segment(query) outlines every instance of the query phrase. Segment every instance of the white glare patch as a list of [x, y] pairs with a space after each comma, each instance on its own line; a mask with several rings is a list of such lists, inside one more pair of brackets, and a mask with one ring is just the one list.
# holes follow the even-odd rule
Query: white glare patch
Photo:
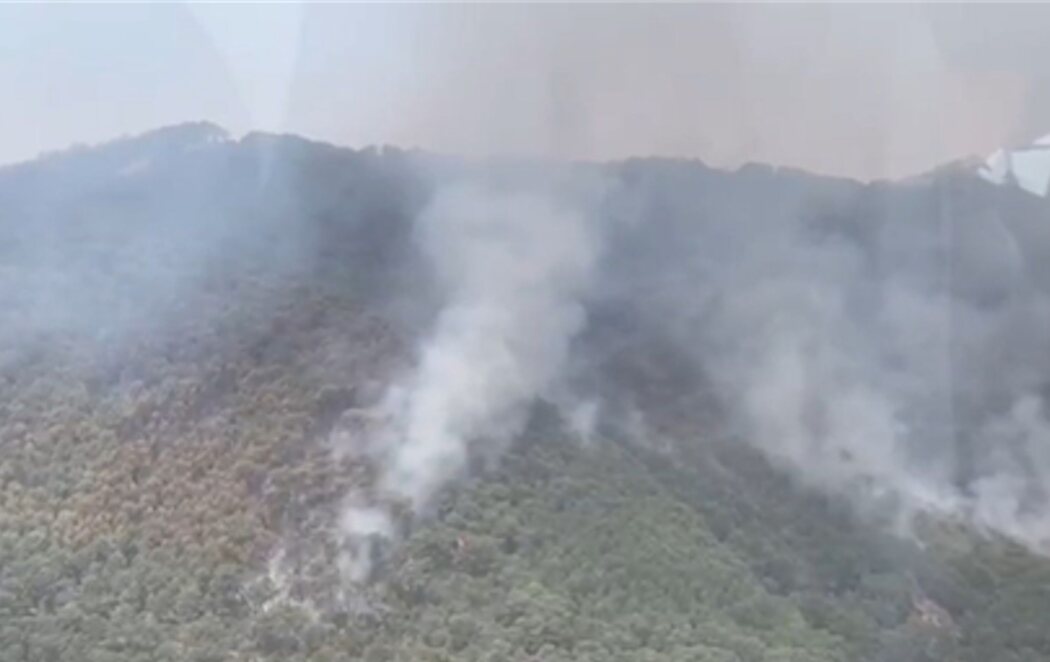
[[977, 171], [980, 177], [997, 185], [1014, 184], [1019, 188], [1040, 197], [1046, 197], [1050, 191], [1050, 134], [1038, 140], [1030, 147], [1014, 150], [996, 150]]

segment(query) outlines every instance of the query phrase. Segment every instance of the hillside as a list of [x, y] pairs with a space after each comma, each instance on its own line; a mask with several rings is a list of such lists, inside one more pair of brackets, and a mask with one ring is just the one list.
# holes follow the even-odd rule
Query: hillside
[[[1043, 412], [1050, 372], [1043, 333], [1050, 282], [1050, 208], [1045, 201], [953, 169], [910, 182], [863, 184], [756, 166], [725, 173], [696, 162], [645, 160], [614, 164], [476, 163], [391, 149], [355, 151], [286, 136], [252, 135], [236, 141], [210, 125], [187, 125], [0, 169], [0, 661], [410, 660], [973, 661], [1033, 662], [1050, 658], [1050, 564], [1044, 556], [1048, 461]], [[597, 220], [602, 248], [552, 263], [559, 281], [529, 270], [508, 282], [527, 304], [528, 337], [548, 338], [548, 314], [573, 322], [529, 357], [558, 357], [557, 370], [499, 414], [522, 425], [484, 429], [422, 507], [383, 487], [390, 474], [369, 426], [383, 424], [385, 393], [424, 361], [458, 288], [475, 292], [435, 266], [432, 240], [452, 251], [453, 224], [421, 238], [420, 227], [444, 189], [465, 181], [510, 197], [528, 219], [554, 208], [539, 244], [510, 227], [508, 241], [529, 263], [574, 245], [562, 231], [577, 204]], [[363, 495], [388, 509], [398, 532], [372, 541], [368, 582], [348, 579], [348, 502]], [[494, 282], [514, 258], [501, 256], [480, 271]], [[497, 391], [505, 363], [498, 363], [481, 391]], [[507, 292], [486, 282], [481, 302]], [[507, 198], [494, 194], [478, 204], [487, 211]], [[537, 282], [563, 292], [552, 302]], [[908, 432], [887, 434], [887, 417]], [[507, 332], [512, 357], [521, 337]], [[455, 259], [454, 275], [474, 274]]]

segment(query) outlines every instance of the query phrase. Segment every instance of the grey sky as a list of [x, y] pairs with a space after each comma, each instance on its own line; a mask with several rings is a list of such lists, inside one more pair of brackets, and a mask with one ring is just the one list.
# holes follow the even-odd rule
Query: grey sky
[[119, 5], [0, 6], [0, 162], [17, 161], [76, 142], [94, 142], [179, 121], [209, 119], [238, 134], [255, 128], [293, 132], [351, 146], [384, 143], [477, 154], [506, 152], [600, 159], [640, 155], [690, 156], [729, 167], [752, 159], [865, 178], [906, 174], [1050, 131], [1050, 6], [792, 5], [693, 6], [505, 5]]

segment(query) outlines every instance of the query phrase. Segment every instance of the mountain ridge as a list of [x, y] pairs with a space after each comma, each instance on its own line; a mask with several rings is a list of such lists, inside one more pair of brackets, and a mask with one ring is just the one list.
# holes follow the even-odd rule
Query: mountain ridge
[[[1049, 566], [1029, 537], [1042, 531], [1040, 428], [1046, 371], [1037, 335], [1050, 279], [1044, 201], [953, 170], [912, 182], [865, 184], [758, 165], [731, 172], [669, 158], [559, 167], [540, 162], [495, 164], [399, 150], [353, 150], [278, 136], [222, 141], [208, 125], [145, 141], [54, 157], [49, 163], [0, 173], [0, 367], [0, 658], [25, 661], [268, 660], [700, 660], [705, 662], [1043, 660], [1050, 652], [1044, 620]], [[569, 302], [523, 317], [532, 338], [561, 310], [580, 322], [552, 387], [522, 399], [523, 428], [500, 440], [496, 430], [469, 440], [467, 464], [418, 512], [382, 485], [391, 386], [408, 386], [456, 299], [458, 268], [480, 255], [486, 282], [520, 249], [534, 262], [593, 234], [562, 235], [559, 228], [598, 222], [601, 246], [585, 252], [586, 284], [563, 289], [556, 277], [579, 263], [526, 273], [499, 305], [566, 290]], [[346, 519], [352, 499], [391, 507], [398, 532], [374, 546], [377, 571], [369, 584], [348, 583]], [[454, 221], [478, 210], [506, 233], [465, 232]], [[914, 511], [917, 484], [948, 493], [928, 511]], [[554, 212], [537, 244], [515, 222]], [[433, 203], [449, 190], [471, 203], [442, 216]], [[891, 410], [909, 434], [884, 431], [885, 411]], [[445, 264], [429, 241], [458, 256]]]

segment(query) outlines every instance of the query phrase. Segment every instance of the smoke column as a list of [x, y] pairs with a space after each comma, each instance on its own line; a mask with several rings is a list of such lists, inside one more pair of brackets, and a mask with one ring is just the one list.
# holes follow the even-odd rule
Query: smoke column
[[[601, 279], [618, 300], [630, 302], [653, 329], [673, 335], [678, 347], [713, 384], [712, 391], [727, 414], [721, 430], [696, 429], [697, 438], [724, 435], [751, 444], [806, 485], [845, 498], [897, 531], [908, 533], [917, 513], [933, 513], [1011, 537], [1045, 553], [1050, 542], [1050, 429], [1045, 331], [1050, 315], [1045, 263], [1049, 244], [1046, 204], [1024, 193], [1002, 194], [964, 177], [930, 186], [913, 182], [865, 186], [758, 169], [729, 176], [684, 166], [658, 176], [640, 176], [629, 196], [643, 201], [631, 233], [608, 251], [618, 257], [603, 267]], [[623, 267], [625, 253], [635, 261], [629, 273]], [[622, 384], [620, 388], [641, 389], [645, 384]]]
[[[508, 191], [479, 184], [455, 184], [439, 190], [417, 221], [416, 238], [435, 275], [445, 303], [422, 343], [415, 371], [390, 389], [382, 405], [389, 428], [383, 432], [381, 492], [408, 503], [414, 511], [423, 510], [436, 491], [465, 470], [471, 444], [478, 444], [483, 455], [499, 452], [522, 428], [531, 402], [555, 385], [569, 352], [570, 342], [586, 322], [581, 300], [596, 261], [599, 243], [590, 216], [573, 204], [539, 191]], [[344, 529], [353, 537], [391, 534], [390, 518], [374, 508], [351, 507], [344, 515]], [[352, 578], [367, 576], [367, 560], [358, 554], [348, 565]]]

